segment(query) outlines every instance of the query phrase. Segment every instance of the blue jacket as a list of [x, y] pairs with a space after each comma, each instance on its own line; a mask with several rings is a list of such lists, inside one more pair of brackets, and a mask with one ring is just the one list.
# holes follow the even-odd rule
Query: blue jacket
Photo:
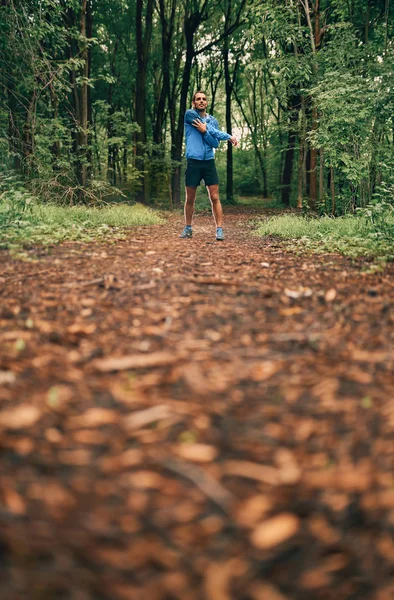
[[[186, 110], [184, 121], [185, 125], [186, 153], [186, 158], [200, 160], [209, 160], [214, 158], [214, 149], [218, 147], [221, 140], [228, 140], [232, 136], [220, 130], [218, 122], [213, 116], [207, 114], [203, 119], [196, 110]], [[192, 124], [193, 120], [197, 118], [207, 124], [207, 130], [204, 135], [196, 129]]]

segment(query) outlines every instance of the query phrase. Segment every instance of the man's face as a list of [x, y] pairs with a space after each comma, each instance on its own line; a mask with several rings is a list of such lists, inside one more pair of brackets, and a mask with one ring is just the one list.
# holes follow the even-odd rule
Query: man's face
[[207, 106], [207, 100], [205, 94], [201, 93], [197, 93], [194, 100], [193, 104], [196, 110], [201, 111], [202, 111], [206, 110]]

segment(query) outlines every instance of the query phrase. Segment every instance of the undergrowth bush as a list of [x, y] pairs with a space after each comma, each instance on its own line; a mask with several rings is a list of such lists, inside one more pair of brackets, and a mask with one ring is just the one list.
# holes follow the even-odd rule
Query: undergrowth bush
[[315, 218], [290, 214], [275, 216], [258, 223], [257, 233], [262, 236], [273, 235], [278, 236], [291, 241], [291, 245], [318, 252], [338, 252], [342, 254], [355, 257], [360, 256], [383, 257], [388, 260], [394, 260], [393, 244], [394, 240], [394, 210], [391, 204], [381, 202], [359, 210], [355, 216], [349, 215], [337, 218], [326, 216]]
[[87, 241], [99, 238], [114, 238], [118, 239], [123, 236], [122, 228], [141, 225], [153, 225], [163, 223], [163, 219], [152, 210], [140, 204], [129, 205], [125, 204], [107, 205], [99, 207], [76, 206], [68, 207], [51, 203], [45, 204], [27, 190], [21, 181], [17, 180], [14, 176], [9, 175], [0, 179], [0, 247], [17, 248], [22, 246], [55, 244], [65, 240], [78, 240]]

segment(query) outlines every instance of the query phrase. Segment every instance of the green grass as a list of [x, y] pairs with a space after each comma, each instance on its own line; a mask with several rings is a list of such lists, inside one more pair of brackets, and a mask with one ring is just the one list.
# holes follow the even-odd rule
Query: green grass
[[9, 248], [15, 251], [23, 247], [34, 245], [42, 246], [56, 244], [66, 240], [75, 241], [90, 241], [96, 239], [119, 239], [124, 237], [124, 228], [128, 227], [161, 224], [165, 221], [152, 210], [139, 204], [131, 206], [124, 204], [113, 205], [101, 208], [93, 208], [80, 206], [72, 207], [65, 207], [54, 205], [46, 205], [32, 202], [18, 208], [9, 203], [0, 203], [0, 247]]
[[310, 218], [303, 216], [286, 214], [272, 217], [258, 223], [257, 233], [262, 236], [274, 235], [286, 239], [289, 247], [317, 252], [334, 252], [353, 257], [363, 256], [370, 257], [380, 257], [386, 260], [394, 260], [393, 244], [394, 240], [394, 217], [390, 211], [376, 223], [367, 216], [348, 216], [336, 218], [325, 216], [318, 218]]

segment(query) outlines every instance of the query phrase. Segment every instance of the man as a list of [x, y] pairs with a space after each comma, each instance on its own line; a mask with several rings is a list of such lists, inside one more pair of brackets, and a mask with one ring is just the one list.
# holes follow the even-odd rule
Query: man
[[204, 92], [199, 91], [194, 94], [192, 101], [193, 109], [185, 111], [185, 129], [187, 165], [185, 177], [186, 190], [185, 213], [185, 227], [180, 238], [192, 238], [192, 223], [197, 187], [203, 179], [211, 202], [213, 215], [216, 226], [216, 240], [221, 241], [225, 239], [222, 227], [223, 221], [223, 212], [219, 197], [219, 181], [214, 160], [214, 149], [218, 147], [221, 140], [229, 140], [235, 148], [238, 144], [237, 138], [220, 130], [217, 120], [212, 116], [206, 113], [207, 105], [207, 99]]

